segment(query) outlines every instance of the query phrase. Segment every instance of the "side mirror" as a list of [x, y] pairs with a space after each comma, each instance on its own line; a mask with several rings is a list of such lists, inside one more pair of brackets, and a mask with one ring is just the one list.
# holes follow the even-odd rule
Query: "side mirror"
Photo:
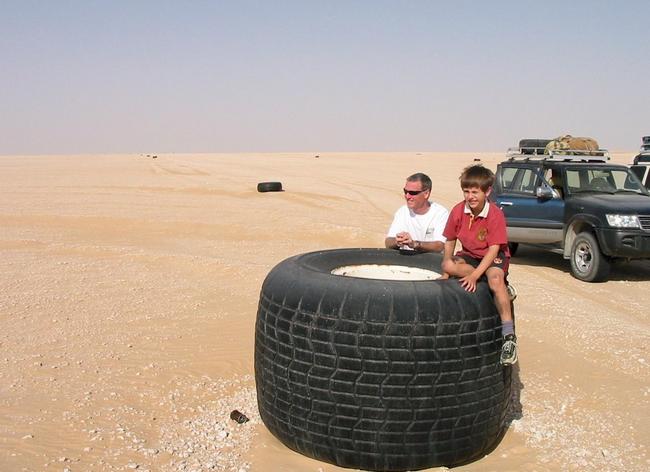
[[543, 185], [536, 188], [536, 196], [538, 199], [545, 200], [549, 200], [553, 198], [554, 194], [553, 195], [553, 191], [550, 187]]

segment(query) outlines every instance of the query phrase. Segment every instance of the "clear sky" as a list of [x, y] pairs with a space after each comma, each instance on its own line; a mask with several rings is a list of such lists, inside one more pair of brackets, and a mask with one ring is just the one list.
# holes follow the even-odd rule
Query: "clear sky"
[[638, 150], [643, 135], [650, 135], [650, 1], [463, 1], [298, 0], [168, 1], [82, 1], [0, 0], [0, 154], [161, 152], [394, 151], [503, 151], [523, 137], [553, 137], [564, 133], [596, 137], [602, 146], [614, 150]]

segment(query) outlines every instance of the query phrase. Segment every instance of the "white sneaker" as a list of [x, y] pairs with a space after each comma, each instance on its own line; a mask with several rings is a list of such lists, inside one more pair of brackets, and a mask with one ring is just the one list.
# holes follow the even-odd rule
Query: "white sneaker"
[[509, 284], [506, 287], [508, 295], [509, 295], [510, 299], [511, 302], [515, 300], [517, 297], [517, 291], [515, 287], [513, 285]]
[[500, 363], [503, 365], [512, 365], [516, 363], [518, 359], [517, 354], [517, 350], [516, 337], [513, 333], [505, 336], [502, 347], [500, 358]]

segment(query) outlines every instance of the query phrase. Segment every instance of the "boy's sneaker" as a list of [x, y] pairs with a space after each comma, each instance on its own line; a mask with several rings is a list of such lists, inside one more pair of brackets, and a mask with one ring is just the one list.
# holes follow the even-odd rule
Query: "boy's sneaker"
[[518, 359], [517, 356], [517, 351], [516, 336], [513, 334], [509, 334], [505, 336], [502, 347], [500, 358], [500, 363], [503, 365], [512, 365], [516, 363]]
[[510, 300], [511, 302], [515, 300], [517, 297], [517, 291], [513, 285], [509, 284], [507, 285], [506, 286], [507, 292], [510, 298]]

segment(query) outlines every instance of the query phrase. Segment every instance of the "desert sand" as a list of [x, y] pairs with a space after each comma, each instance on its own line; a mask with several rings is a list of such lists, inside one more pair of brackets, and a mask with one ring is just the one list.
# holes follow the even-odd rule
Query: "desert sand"
[[[433, 199], [449, 208], [462, 198], [457, 179], [461, 169], [477, 158], [494, 170], [503, 153], [410, 153], [196, 154], [40, 156], [0, 156], [0, 471], [84, 471], [97, 470], [182, 471], [335, 471], [343, 469], [305, 457], [286, 448], [264, 428], [256, 408], [253, 360], [254, 328], [260, 287], [269, 270], [285, 258], [305, 252], [330, 248], [381, 246], [393, 213], [404, 202], [401, 190], [406, 176], [421, 170], [434, 179]], [[615, 265], [608, 283], [586, 284], [571, 277], [568, 262], [559, 255], [522, 246], [512, 263], [510, 279], [520, 292], [515, 304], [520, 357], [508, 431], [498, 447], [487, 457], [457, 469], [461, 471], [644, 471], [650, 469], [650, 352], [650, 261]], [[262, 181], [282, 181], [285, 192], [258, 193], [255, 186]], [[251, 419], [240, 426], [227, 417], [236, 407]], [[629, 163], [634, 153], [614, 153], [613, 162]]]

